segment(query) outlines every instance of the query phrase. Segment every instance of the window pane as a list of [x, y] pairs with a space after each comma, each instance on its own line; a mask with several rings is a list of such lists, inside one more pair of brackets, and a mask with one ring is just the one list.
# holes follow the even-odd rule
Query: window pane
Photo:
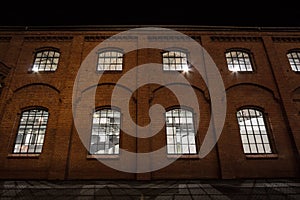
[[249, 145], [247, 144], [243, 144], [243, 147], [244, 153], [251, 153], [250, 150]]

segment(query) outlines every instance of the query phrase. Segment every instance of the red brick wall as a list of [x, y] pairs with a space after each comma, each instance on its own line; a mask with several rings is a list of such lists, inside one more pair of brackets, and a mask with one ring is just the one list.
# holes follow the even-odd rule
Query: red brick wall
[[[181, 32], [196, 36], [197, 40], [211, 56], [219, 70], [224, 82], [227, 98], [227, 111], [224, 128], [217, 144], [214, 148], [206, 157], [201, 159], [197, 156], [179, 159], [170, 165], [152, 172], [137, 174], [118, 171], [107, 166], [94, 158], [90, 158], [84, 145], [89, 140], [89, 130], [86, 131], [87, 138], [81, 138], [74, 124], [72, 112], [72, 96], [74, 80], [83, 61], [93, 48], [110, 35], [116, 34], [120, 30], [103, 30], [59, 31], [55, 30], [16, 32], [12, 31], [0, 32], [0, 38], [11, 37], [10, 40], [0, 41], [0, 61], [11, 68], [10, 74], [5, 80], [5, 87], [1, 93], [0, 106], [0, 178], [5, 179], [151, 179], [241, 178], [299, 177], [300, 128], [298, 124], [300, 108], [300, 93], [298, 89], [300, 85], [299, 74], [291, 71], [286, 55], [288, 50], [300, 47], [299, 36], [300, 32], [266, 31], [235, 29], [222, 30], [217, 28], [207, 30], [199, 28], [195, 31], [186, 29]], [[265, 111], [276, 151], [271, 157], [247, 157], [243, 152], [236, 116], [237, 109], [245, 105], [261, 107]], [[50, 114], [42, 153], [35, 157], [30, 157], [11, 155], [20, 117], [21, 110], [29, 106], [42, 106], [48, 109]], [[139, 126], [146, 126], [150, 121], [148, 110], [153, 104], [160, 104], [166, 108], [178, 106], [178, 102], [170, 90], [155, 84], [149, 84], [132, 91], [132, 97], [128, 106], [132, 118]], [[126, 53], [124, 57], [124, 70], [119, 73], [104, 73], [96, 90], [95, 107], [110, 106], [111, 95], [117, 81], [129, 70], [139, 65], [150, 63], [161, 63], [161, 50], [155, 49], [142, 49]], [[207, 131], [211, 114], [209, 93], [201, 76], [197, 73], [190, 72], [186, 77], [190, 82], [199, 102], [200, 116], [194, 117], [200, 124], [197, 133], [197, 141], [200, 146]], [[166, 142], [164, 127], [155, 135], [147, 139], [136, 138], [121, 132], [120, 142], [121, 147], [129, 151], [138, 153], [151, 152], [164, 146]], [[41, 47], [54, 47], [60, 49], [61, 55], [57, 71], [48, 73], [30, 73], [34, 57], [35, 50]], [[246, 49], [250, 52], [255, 71], [251, 73], [234, 73], [229, 71], [226, 64], [225, 51], [233, 48]], [[138, 77], [148, 76], [136, 71]], [[183, 90], [187, 86], [175, 85]], [[130, 92], [125, 88], [123, 92]]]

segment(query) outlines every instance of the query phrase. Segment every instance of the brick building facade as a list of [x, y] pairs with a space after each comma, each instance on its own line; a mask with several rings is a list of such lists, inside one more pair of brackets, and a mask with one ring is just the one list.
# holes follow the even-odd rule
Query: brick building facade
[[[0, 114], [0, 178], [5, 179], [58, 179], [62, 180], [83, 179], [114, 179], [137, 180], [184, 179], [288, 178], [299, 177], [300, 128], [298, 124], [300, 108], [300, 30], [296, 28], [287, 29], [279, 28], [170, 26], [166, 27], [191, 37], [207, 51], [215, 63], [223, 80], [226, 93], [227, 104], [225, 123], [217, 143], [207, 156], [199, 158], [197, 154], [209, 126], [211, 115], [211, 98], [204, 81], [189, 63], [188, 53], [178, 46], [165, 52], [160, 49], [148, 48], [137, 49], [124, 53], [122, 49], [98, 49], [96, 62], [90, 64], [93, 70], [102, 73], [101, 79], [96, 85], [95, 108], [91, 110], [90, 129], [86, 130], [87, 138], [81, 138], [74, 124], [72, 108], [74, 83], [80, 66], [91, 51], [105, 40], [118, 33], [137, 27], [123, 26], [111, 26], [75, 27], [0, 27], [0, 81], [1, 85]], [[157, 84], [147, 84], [133, 91], [125, 85], [116, 84], [121, 77], [137, 66], [148, 63], [160, 63], [163, 67], [160, 73], [182, 73], [187, 65], [190, 69], [184, 76], [190, 82], [199, 104], [200, 115], [196, 115], [192, 107], [182, 108], [171, 90]], [[166, 124], [157, 134], [148, 138], [138, 138], [127, 134], [122, 130], [123, 122], [123, 110], [111, 107], [111, 96], [116, 86], [125, 94], [132, 92], [128, 108], [132, 119], [138, 126], [145, 126], [150, 123], [149, 109], [152, 105], [161, 104], [166, 110]], [[114, 169], [100, 162], [97, 157], [117, 160], [122, 148], [134, 153], [152, 152], [166, 146], [165, 156], [183, 155], [169, 165], [153, 171], [141, 173], [130, 173]], [[134, 38], [119, 38], [120, 42], [135, 43]], [[142, 77], [148, 76], [136, 70], [136, 83]], [[179, 85], [180, 90], [185, 90], [186, 85]], [[195, 123], [199, 123], [197, 130], [193, 129]], [[160, 42], [164, 42], [171, 38], [162, 38]], [[147, 161], [144, 165], [151, 165], [151, 160]], [[126, 162], [138, 163], [135, 159]]]

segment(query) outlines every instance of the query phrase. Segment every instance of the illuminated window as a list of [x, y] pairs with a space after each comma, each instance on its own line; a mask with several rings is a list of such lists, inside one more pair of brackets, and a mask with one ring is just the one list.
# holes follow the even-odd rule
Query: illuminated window
[[190, 110], [180, 109], [179, 110], [178, 108], [167, 111], [165, 115], [166, 119], [166, 126], [167, 148], [167, 153], [170, 154], [196, 154], [196, 140], [193, 119], [193, 114]]
[[188, 66], [187, 54], [185, 52], [181, 51], [168, 51], [163, 53], [163, 70], [168, 71], [184, 71], [188, 70], [189, 67]]
[[300, 70], [300, 52], [298, 51], [292, 51], [294, 52], [289, 52], [287, 55], [290, 65], [293, 71], [299, 72]]
[[225, 54], [228, 67], [229, 70], [231, 71], [238, 72], [236, 71], [245, 72], [253, 71], [253, 67], [252, 66], [250, 57], [248, 53], [243, 51], [232, 50], [234, 51], [230, 51]]
[[13, 153], [22, 153], [26, 154], [35, 153], [41, 153], [44, 141], [47, 125], [48, 120], [48, 116], [49, 116], [47, 111], [43, 109], [33, 109], [31, 110], [23, 111], [21, 115], [18, 131], [14, 146]]
[[36, 72], [41, 71], [56, 71], [58, 65], [60, 54], [57, 50], [49, 49], [45, 49], [47, 50], [41, 50], [37, 52], [36, 53], [33, 66], [32, 69], [32, 71]]
[[239, 126], [240, 131], [240, 135], [243, 147], [244, 153], [247, 154], [263, 154], [272, 153], [272, 151], [268, 134], [267, 128], [265, 122], [264, 116], [262, 112], [256, 109], [250, 108], [244, 108], [246, 109], [242, 109], [237, 112], [237, 118]]
[[98, 58], [97, 71], [120, 71], [122, 70], [123, 62], [123, 53], [122, 53], [119, 51], [113, 50], [109, 50], [111, 51], [103, 51], [98, 54]]
[[116, 110], [112, 109], [108, 109], [106, 108], [99, 110], [95, 111], [93, 115], [92, 130], [90, 145], [90, 151], [89, 149], [90, 154], [119, 154], [119, 147], [120, 125], [120, 112]]

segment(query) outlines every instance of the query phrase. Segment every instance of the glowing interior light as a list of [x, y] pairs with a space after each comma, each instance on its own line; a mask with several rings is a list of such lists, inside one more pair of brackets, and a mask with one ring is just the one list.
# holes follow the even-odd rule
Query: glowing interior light
[[189, 70], [188, 65], [183, 65], [183, 70], [184, 72], [188, 72]]
[[38, 67], [33, 67], [32, 70], [34, 72], [38, 72], [38, 70], [39, 72]]
[[234, 72], [238, 72], [239, 71], [238, 67], [233, 67], [231, 71]]

